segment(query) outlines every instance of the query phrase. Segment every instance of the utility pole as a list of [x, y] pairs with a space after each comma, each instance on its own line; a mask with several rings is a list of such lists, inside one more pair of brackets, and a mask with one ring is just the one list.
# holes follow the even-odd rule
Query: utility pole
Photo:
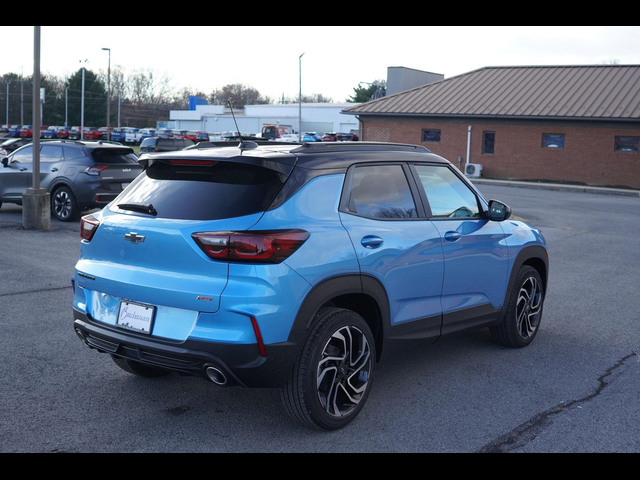
[[111, 140], [110, 129], [109, 130], [110, 124], [110, 75], [111, 53], [111, 48], [102, 48], [103, 51], [108, 51], [109, 55], [108, 68], [108, 81], [107, 104], [107, 121], [106, 125], [107, 129], [107, 140], [109, 141]]
[[39, 134], [41, 121], [40, 114], [40, 85], [41, 81], [40, 74], [40, 60], [41, 26], [34, 26], [34, 66], [32, 102], [33, 128], [33, 140], [32, 144], [33, 158], [32, 166], [33, 170], [32, 179], [32, 188], [28, 188], [26, 192], [23, 196], [23, 228], [27, 230], [49, 230], [51, 221], [50, 200], [49, 194], [45, 189], [41, 189], [40, 180], [40, 138]]
[[10, 85], [12, 81], [10, 80], [9, 79], [6, 83], [7, 90], [6, 107], [6, 124], [9, 124], [9, 85]]
[[302, 109], [301, 105], [302, 103], [302, 91], [301, 86], [302, 82], [301, 77], [301, 60], [305, 53], [304, 53], [300, 55], [299, 60], [299, 130], [298, 134], [299, 138], [299, 142], [301, 142], [302, 138], [302, 134], [301, 130], [302, 124], [302, 113], [301, 115]]

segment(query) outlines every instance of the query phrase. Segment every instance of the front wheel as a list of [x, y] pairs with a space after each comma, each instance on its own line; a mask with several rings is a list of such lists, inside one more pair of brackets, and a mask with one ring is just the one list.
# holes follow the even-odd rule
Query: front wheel
[[538, 333], [543, 311], [544, 293], [542, 280], [537, 270], [529, 266], [523, 266], [517, 273], [503, 322], [489, 329], [494, 340], [503, 345], [516, 348], [521, 348], [529, 345]]
[[336, 308], [325, 308], [320, 311], [316, 325], [308, 337], [301, 356], [286, 386], [282, 388], [282, 398], [285, 409], [292, 418], [306, 426], [327, 430], [336, 430], [344, 427], [354, 420], [363, 408], [370, 393], [376, 355], [374, 338], [368, 325], [363, 318], [353, 311]]

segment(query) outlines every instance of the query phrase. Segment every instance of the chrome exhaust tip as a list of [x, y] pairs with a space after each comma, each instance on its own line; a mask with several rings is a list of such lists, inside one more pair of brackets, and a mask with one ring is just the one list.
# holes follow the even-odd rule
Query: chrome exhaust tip
[[205, 371], [208, 378], [215, 384], [219, 386], [228, 386], [228, 381], [227, 376], [219, 369], [212, 366], [208, 366]]

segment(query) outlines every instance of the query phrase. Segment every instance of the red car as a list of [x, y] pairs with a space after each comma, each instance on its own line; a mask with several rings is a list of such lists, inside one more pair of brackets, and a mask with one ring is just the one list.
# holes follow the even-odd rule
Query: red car
[[85, 127], [84, 132], [83, 138], [84, 140], [93, 141], [101, 140], [102, 138], [103, 132], [99, 130], [95, 127]]
[[23, 138], [32, 138], [33, 134], [33, 127], [30, 125], [23, 125], [20, 131], [20, 137]]
[[325, 133], [322, 138], [322, 141], [325, 142], [330, 142], [328, 141], [334, 142], [338, 140], [338, 134], [336, 133]]

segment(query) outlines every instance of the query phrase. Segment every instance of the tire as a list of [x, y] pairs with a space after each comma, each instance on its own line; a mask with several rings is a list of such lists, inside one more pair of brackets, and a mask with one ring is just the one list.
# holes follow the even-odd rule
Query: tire
[[362, 317], [352, 311], [338, 308], [322, 308], [319, 313], [316, 324], [307, 339], [300, 357], [288, 382], [281, 390], [283, 405], [290, 417], [305, 426], [325, 430], [336, 430], [344, 427], [354, 420], [363, 408], [370, 393], [376, 356], [374, 338], [368, 325]]
[[151, 366], [130, 360], [118, 357], [112, 355], [111, 357], [116, 365], [126, 372], [133, 375], [144, 378], [159, 378], [169, 375], [168, 371], [158, 367]]
[[542, 318], [544, 298], [543, 283], [537, 270], [529, 266], [523, 266], [518, 272], [515, 279], [511, 295], [508, 301], [505, 317], [500, 324], [490, 328], [493, 340], [502, 345], [515, 348], [526, 347], [533, 341], [539, 330], [540, 324]]
[[78, 220], [81, 212], [77, 204], [75, 196], [69, 187], [63, 186], [55, 190], [51, 198], [51, 207], [53, 216], [62, 222], [69, 222]]

